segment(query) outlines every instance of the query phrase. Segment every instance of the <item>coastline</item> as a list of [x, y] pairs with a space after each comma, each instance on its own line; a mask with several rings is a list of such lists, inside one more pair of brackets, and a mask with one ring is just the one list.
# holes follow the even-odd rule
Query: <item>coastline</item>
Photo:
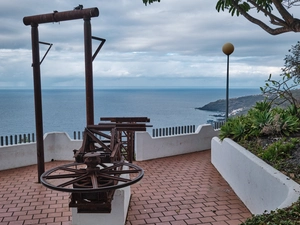
[[[231, 115], [234, 115], [243, 113], [247, 112], [250, 108], [256, 104], [256, 102], [263, 101], [265, 98], [265, 96], [261, 94], [262, 95], [253, 95], [245, 96], [234, 98], [229, 99], [229, 111]], [[225, 112], [226, 104], [226, 100], [224, 99], [219, 99], [219, 100], [212, 102], [209, 103], [201, 107], [198, 107], [194, 109], [201, 110], [223, 113]]]

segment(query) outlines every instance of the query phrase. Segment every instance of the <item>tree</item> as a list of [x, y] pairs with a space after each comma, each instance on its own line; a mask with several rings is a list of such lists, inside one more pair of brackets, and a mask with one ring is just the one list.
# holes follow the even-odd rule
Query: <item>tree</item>
[[[216, 5], [216, 9], [218, 12], [227, 10], [232, 16], [236, 15], [237, 16], [241, 15], [251, 22], [259, 26], [268, 33], [272, 35], [276, 35], [288, 32], [300, 32], [300, 20], [292, 15], [288, 10], [293, 7], [300, 6], [300, 0], [218, 0]], [[272, 26], [268, 25], [260, 19], [258, 19], [252, 15], [252, 12], [256, 10], [259, 13], [261, 13], [271, 21], [269, 21]], [[154, 2], [160, 2], [160, 0], [143, 0], [144, 5], [150, 4]]]
[[294, 109], [299, 108], [300, 103], [299, 100], [299, 95], [294, 95], [294, 90], [299, 86], [300, 82], [300, 42], [298, 41], [296, 45], [292, 46], [289, 52], [290, 54], [285, 56], [284, 61], [284, 68], [282, 68], [282, 73], [280, 74], [281, 80], [278, 81], [273, 79], [271, 74], [266, 82], [265, 87], [261, 88], [262, 93], [267, 95], [274, 102], [278, 104], [282, 104], [288, 102], [292, 105]]
[[143, 2], [145, 5], [150, 4], [154, 2], [160, 2], [160, 0], [143, 0]]

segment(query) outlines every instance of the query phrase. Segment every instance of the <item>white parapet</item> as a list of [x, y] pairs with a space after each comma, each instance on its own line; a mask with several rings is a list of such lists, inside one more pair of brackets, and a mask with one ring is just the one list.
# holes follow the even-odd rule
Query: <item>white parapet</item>
[[73, 156], [74, 156], [73, 150], [76, 149], [78, 150], [81, 146], [82, 144], [82, 140], [72, 140], [67, 133], [63, 132], [49, 132], [44, 135], [44, 149], [45, 161], [47, 162], [53, 160], [74, 160]]
[[[72, 150], [80, 148], [82, 141], [80, 140], [71, 140], [67, 133], [61, 132], [52, 132], [44, 135], [44, 159], [46, 163], [52, 160], [74, 160], [73, 155], [74, 155]], [[37, 155], [36, 142], [32, 143], [24, 143], [15, 145], [5, 146], [0, 147], [0, 170], [4, 170], [37, 164]]]
[[137, 161], [140, 161], [177, 155], [189, 153], [198, 151], [207, 150], [211, 148], [211, 140], [213, 137], [218, 135], [219, 131], [213, 129], [213, 127], [209, 124], [199, 125], [195, 133], [175, 135], [162, 137], [152, 137], [146, 132], [136, 132], [135, 141], [135, 156]]
[[294, 202], [298, 200], [300, 193], [300, 185], [269, 165], [235, 142], [230, 139], [226, 138], [222, 141], [217, 137], [212, 138], [211, 151], [211, 161], [212, 163], [223, 177], [229, 184], [246, 206], [253, 214], [261, 214], [267, 211], [269, 211], [290, 206]]

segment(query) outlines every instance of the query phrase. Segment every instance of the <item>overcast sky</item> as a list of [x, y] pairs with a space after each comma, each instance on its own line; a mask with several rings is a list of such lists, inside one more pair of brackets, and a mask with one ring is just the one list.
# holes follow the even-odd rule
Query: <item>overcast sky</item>
[[[107, 40], [94, 62], [94, 88], [125, 87], [226, 87], [226, 56], [222, 51], [222, 45], [229, 41], [235, 46], [235, 50], [230, 57], [230, 87], [258, 87], [263, 85], [269, 74], [278, 75], [284, 64], [283, 60], [291, 46], [296, 44], [299, 39], [299, 33], [287, 33], [276, 36], [272, 36], [242, 17], [231, 17], [229, 13], [223, 12], [218, 13], [215, 9], [216, 1], [192, 0], [166, 0], [146, 6], [139, 0], [92, 0], [79, 2], [72, 0], [55, 0], [51, 1], [41, 0], [11, 0], [1, 2], [0, 13], [1, 20], [0, 27], [0, 89], [9, 88], [33, 88], [31, 41], [31, 27], [23, 25], [23, 17], [27, 16], [50, 13], [54, 10], [61, 11], [71, 10], [79, 4], [83, 4], [85, 8], [97, 7], [100, 12], [99, 17], [91, 18], [92, 30], [93, 35]], [[52, 48], [41, 66], [42, 88], [84, 88], [84, 73], [83, 19], [56, 23], [42, 24], [38, 26], [40, 41], [52, 43]], [[48, 47], [41, 45], [40, 50], [41, 58]], [[99, 42], [93, 41], [93, 50], [97, 48]]]

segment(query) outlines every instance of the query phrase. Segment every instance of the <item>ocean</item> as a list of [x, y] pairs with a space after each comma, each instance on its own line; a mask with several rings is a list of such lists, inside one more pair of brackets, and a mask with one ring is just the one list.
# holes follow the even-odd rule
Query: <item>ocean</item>
[[[213, 112], [204, 111], [194, 109], [213, 101], [221, 99], [225, 99], [226, 93], [225, 89], [210, 88], [202, 89], [181, 89], [118, 89], [94, 90], [94, 106], [95, 124], [100, 122], [100, 117], [147, 117], [151, 119], [149, 125], [153, 125], [153, 128], [159, 128], [190, 125], [198, 125], [206, 123], [208, 119], [211, 119]], [[42, 90], [43, 116], [43, 127], [44, 133], [51, 132], [66, 132], [73, 138], [73, 131], [83, 131], [86, 124], [85, 90], [59, 90], [55, 89], [51, 90]], [[0, 136], [16, 135], [31, 133], [35, 133], [34, 90], [0, 90]], [[238, 97], [256, 94], [260, 94], [259, 88], [253, 89], [230, 89], [229, 94], [230, 98]], [[152, 128], [147, 129], [151, 134]]]

